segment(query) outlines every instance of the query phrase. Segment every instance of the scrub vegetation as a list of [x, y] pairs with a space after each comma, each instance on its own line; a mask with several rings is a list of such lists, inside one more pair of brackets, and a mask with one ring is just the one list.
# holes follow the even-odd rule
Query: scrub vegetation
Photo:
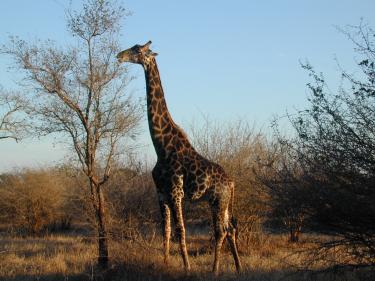
[[[50, 41], [27, 42], [12, 36], [7, 44], [1, 47], [1, 53], [13, 59], [13, 67], [24, 74], [23, 86], [26, 94], [0, 88], [0, 141], [7, 139], [21, 140], [29, 135], [41, 137], [51, 134], [72, 149], [67, 163], [49, 167], [15, 170], [0, 174], [0, 280], [285, 280], [375, 280], [375, 31], [364, 23], [340, 30], [353, 44], [359, 69], [353, 74], [340, 67], [341, 81], [339, 89], [333, 91], [328, 87], [329, 81], [309, 63], [301, 63], [301, 69], [310, 77], [307, 107], [289, 114], [282, 120], [275, 118], [270, 132], [261, 131], [245, 120], [218, 123], [206, 117], [199, 125], [193, 123], [187, 132], [194, 147], [205, 157], [220, 164], [234, 180], [236, 184], [234, 213], [238, 220], [238, 245], [243, 271], [237, 275], [227, 243], [223, 248], [224, 254], [218, 278], [211, 274], [214, 242], [209, 204], [184, 202], [184, 218], [187, 228], [187, 245], [192, 267], [191, 272], [185, 274], [176, 239], [172, 233], [171, 258], [169, 264], [164, 264], [160, 209], [149, 163], [143, 160], [135, 146], [143, 116], [144, 101], [135, 99], [128, 93], [127, 84], [131, 79], [126, 68], [116, 62], [121, 19], [129, 14], [115, 1], [87, 0], [81, 11], [67, 11], [67, 27], [77, 44], [61, 47]], [[287, 123], [288, 129], [281, 127]]]

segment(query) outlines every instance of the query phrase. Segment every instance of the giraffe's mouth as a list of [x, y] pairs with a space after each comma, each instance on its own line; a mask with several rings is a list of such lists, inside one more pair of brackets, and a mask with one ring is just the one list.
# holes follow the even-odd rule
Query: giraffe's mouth
[[128, 62], [130, 58], [128, 51], [129, 50], [125, 50], [123, 51], [119, 53], [118, 53], [116, 57], [119, 63], [126, 62]]

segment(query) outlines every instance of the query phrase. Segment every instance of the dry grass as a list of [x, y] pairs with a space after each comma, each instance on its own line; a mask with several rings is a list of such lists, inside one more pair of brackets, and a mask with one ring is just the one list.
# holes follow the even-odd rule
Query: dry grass
[[[0, 241], [0, 278], [7, 280], [64, 280], [73, 275], [80, 275], [86, 272], [88, 268], [93, 267], [96, 248], [92, 243], [85, 242], [82, 237], [49, 236], [44, 238], [5, 238]], [[49, 275], [54, 278], [48, 279]]]
[[296, 268], [302, 265], [304, 260], [304, 254], [295, 255], [297, 251], [311, 247], [311, 243], [304, 242], [294, 245], [287, 243], [287, 238], [281, 235], [263, 235], [262, 240], [247, 249], [242, 248], [240, 252], [244, 269], [241, 275], [236, 274], [233, 262], [228, 250], [224, 248], [224, 252], [221, 264], [221, 273], [218, 279], [214, 278], [210, 272], [213, 258], [209, 244], [209, 237], [188, 237], [188, 246], [193, 270], [188, 276], [184, 272], [181, 259], [178, 254], [177, 244], [173, 242], [171, 263], [167, 266], [163, 264], [160, 236], [151, 242], [144, 240], [137, 242], [133, 241], [111, 242], [111, 268], [105, 272], [100, 272], [95, 268], [96, 254], [95, 242], [82, 236], [60, 235], [41, 238], [10, 238], [4, 237], [0, 242], [0, 280], [18, 281], [23, 280], [128, 280], [136, 281], [160, 280], [289, 280], [348, 280], [352, 281], [363, 280], [362, 275], [355, 272], [348, 272], [340, 274], [311, 274], [305, 271], [296, 271]]

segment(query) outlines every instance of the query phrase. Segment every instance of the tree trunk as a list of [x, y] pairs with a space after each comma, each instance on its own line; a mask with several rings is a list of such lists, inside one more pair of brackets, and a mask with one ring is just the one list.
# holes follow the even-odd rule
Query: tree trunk
[[108, 266], [109, 257], [108, 244], [108, 234], [106, 221], [105, 208], [105, 204], [103, 194], [100, 186], [98, 186], [93, 183], [90, 183], [95, 186], [94, 191], [95, 189], [95, 195], [96, 200], [94, 202], [94, 206], [96, 214], [97, 221], [98, 239], [98, 265], [105, 270]]
[[301, 231], [301, 227], [299, 226], [291, 226], [290, 229], [290, 237], [289, 241], [292, 243], [295, 243], [299, 242], [299, 236]]

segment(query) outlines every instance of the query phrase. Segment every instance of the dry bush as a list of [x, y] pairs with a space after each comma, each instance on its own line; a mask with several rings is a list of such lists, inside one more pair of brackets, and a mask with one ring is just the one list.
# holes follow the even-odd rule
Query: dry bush
[[268, 216], [269, 222], [273, 227], [287, 230], [289, 233], [289, 242], [299, 242], [301, 231], [305, 227], [309, 217], [309, 211], [306, 205], [309, 195], [305, 180], [306, 171], [301, 166], [299, 162], [294, 160], [294, 151], [284, 144], [275, 142], [268, 151], [268, 155], [261, 159], [259, 159], [258, 168], [255, 172], [259, 181], [266, 187], [269, 195], [269, 201], [270, 211]]
[[[235, 198], [234, 213], [238, 220], [239, 237], [245, 244], [247, 248], [251, 245], [262, 243], [264, 239], [262, 228], [263, 221], [268, 209], [267, 204], [268, 196], [263, 187], [256, 178], [254, 171], [257, 167], [257, 163], [259, 158], [266, 154], [267, 150], [266, 140], [254, 126], [250, 126], [247, 122], [240, 120], [232, 123], [222, 124], [216, 123], [205, 117], [205, 121], [201, 127], [194, 125], [191, 126], [194, 147], [196, 147], [197, 151], [209, 159], [220, 164], [235, 181]], [[194, 208], [193, 213], [197, 216], [204, 214], [206, 217], [208, 213], [199, 212]]]
[[144, 237], [148, 234], [155, 235], [155, 226], [159, 223], [160, 219], [158, 201], [153, 181], [150, 174], [145, 167], [140, 166], [132, 168], [121, 168], [116, 171], [108, 184], [110, 188], [106, 189], [105, 195], [109, 203], [109, 212], [110, 230], [114, 239], [138, 239]]
[[[150, 173], [144, 165], [131, 163], [124, 165], [117, 165], [114, 169], [113, 174], [103, 188], [103, 194], [108, 205], [105, 214], [108, 225], [108, 229], [110, 236], [113, 240], [119, 240], [128, 239], [135, 240], [146, 235], [150, 229], [151, 233], [155, 233], [155, 225], [159, 223], [160, 219], [158, 202], [154, 185]], [[64, 185], [66, 192], [63, 199], [63, 206], [66, 216], [70, 217], [75, 229], [82, 233], [86, 233], [88, 239], [95, 240], [95, 234], [96, 218], [93, 211], [90, 195], [85, 192], [88, 182], [86, 177], [79, 168], [74, 167], [70, 163], [57, 167], [55, 172], [59, 174], [60, 182]]]
[[19, 231], [29, 234], [39, 234], [51, 227], [57, 228], [62, 223], [64, 227], [69, 227], [69, 217], [64, 210], [64, 204], [65, 188], [62, 184], [61, 178], [56, 171], [52, 170], [24, 170], [10, 174], [4, 174], [0, 176], [0, 203], [1, 223], [8, 225], [13, 229]]

